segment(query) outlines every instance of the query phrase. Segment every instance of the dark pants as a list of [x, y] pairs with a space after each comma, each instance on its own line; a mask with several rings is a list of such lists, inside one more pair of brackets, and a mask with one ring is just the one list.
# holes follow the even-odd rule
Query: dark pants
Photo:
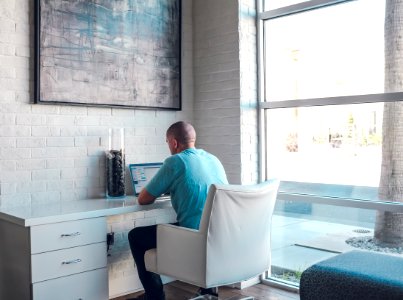
[[160, 276], [152, 272], [147, 271], [145, 266], [144, 255], [147, 250], [151, 249], [156, 248], [156, 239], [157, 225], [150, 226], [142, 227], [137, 227], [131, 230], [128, 235], [129, 242], [132, 254], [135, 261], [139, 277], [145, 291], [148, 300], [164, 300], [165, 298], [162, 281]]

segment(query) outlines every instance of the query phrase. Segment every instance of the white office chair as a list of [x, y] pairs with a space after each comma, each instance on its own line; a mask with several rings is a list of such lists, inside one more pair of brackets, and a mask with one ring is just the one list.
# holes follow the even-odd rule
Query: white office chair
[[[233, 185], [211, 185], [202, 215], [199, 231], [168, 224], [159, 225], [157, 231], [157, 248], [147, 251], [145, 255], [146, 270], [168, 276], [200, 287], [207, 288], [222, 286], [242, 281], [258, 276], [270, 268], [271, 260], [271, 221], [279, 183], [276, 179], [259, 184], [247, 186]], [[246, 299], [254, 299], [250, 297]]]

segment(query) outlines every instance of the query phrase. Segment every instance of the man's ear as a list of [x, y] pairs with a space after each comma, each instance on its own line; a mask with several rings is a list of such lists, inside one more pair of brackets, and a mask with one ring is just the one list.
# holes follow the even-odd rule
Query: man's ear
[[175, 150], [178, 149], [179, 144], [178, 143], [178, 142], [174, 137], [173, 141], [173, 145]]

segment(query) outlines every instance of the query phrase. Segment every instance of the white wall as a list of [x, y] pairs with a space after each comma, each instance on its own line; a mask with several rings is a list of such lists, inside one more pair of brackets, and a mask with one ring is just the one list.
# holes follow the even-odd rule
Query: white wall
[[198, 130], [198, 146], [217, 155], [224, 164], [230, 183], [255, 183], [258, 177], [257, 146], [257, 119], [256, 105], [257, 101], [256, 86], [256, 47], [255, 0], [194, 0], [193, 11], [194, 58], [195, 102], [194, 113], [195, 123]]
[[258, 104], [257, 81], [257, 57], [256, 36], [257, 32], [256, 25], [256, 1], [252, 0], [239, 0], [239, 41], [240, 87], [240, 123], [241, 141], [240, 145], [241, 159], [241, 183], [246, 184], [257, 183], [259, 178], [259, 164], [258, 141], [258, 113], [257, 108]]
[[[104, 152], [106, 148], [107, 129], [111, 126], [126, 127], [126, 163], [161, 161], [169, 154], [165, 141], [165, 129], [176, 120], [186, 120], [194, 122], [198, 135], [197, 146], [215, 154], [222, 160], [231, 183], [249, 183], [257, 181], [256, 74], [254, 0], [183, 0], [182, 52], [182, 111], [178, 112], [32, 104], [33, 100], [34, 33], [32, 0], [0, 0], [0, 207], [74, 200], [104, 196]], [[140, 288], [127, 241], [127, 233], [134, 225], [141, 226], [173, 221], [175, 217], [173, 212], [153, 211], [118, 216], [108, 219], [108, 225], [115, 233], [115, 242], [108, 260], [111, 291], [113, 295], [122, 294]]]
[[[126, 127], [126, 163], [161, 161], [169, 155], [168, 147], [165, 142], [165, 131], [170, 124], [178, 120], [193, 121], [192, 1], [183, 1], [182, 52], [182, 112], [123, 109], [76, 106], [44, 105], [33, 104], [34, 72], [34, 0], [0, 0], [0, 6], [0, 207], [74, 200], [104, 196], [104, 152], [107, 147], [108, 127], [113, 126]], [[111, 249], [108, 261], [111, 295], [124, 294], [141, 288], [133, 262], [127, 240], [127, 233], [135, 226], [142, 226], [160, 223], [172, 222], [176, 219], [174, 212], [161, 210], [116, 216], [108, 219], [108, 227], [115, 232], [115, 244]], [[128, 195], [133, 192], [128, 184]]]
[[231, 183], [248, 183], [257, 181], [256, 76], [256, 54], [255, 47], [254, 0], [194, 0], [193, 8], [191, 0], [183, 0], [184, 23], [183, 28], [183, 111], [179, 112], [33, 104], [33, 77], [34, 51], [33, 0], [1, 0], [0, 5], [0, 207], [71, 200], [103, 196], [104, 190], [104, 160], [103, 153], [106, 148], [107, 129], [111, 126], [121, 126], [126, 128], [126, 163], [163, 160], [168, 154], [164, 136], [167, 126], [178, 119], [194, 121], [198, 134], [198, 146], [214, 153], [222, 160]]
[[[111, 256], [108, 257], [109, 279], [109, 292], [111, 297], [127, 294], [137, 290], [142, 289], [133, 260], [127, 240], [127, 233], [135, 226], [146, 226], [163, 223], [172, 223], [176, 221], [176, 215], [172, 209], [170, 210], [156, 210], [116, 216], [108, 218], [108, 229], [115, 232], [115, 243], [111, 248], [110, 252]], [[192, 27], [192, 1], [184, 0], [182, 6], [182, 67], [182, 82], [183, 86], [182, 93], [182, 97], [184, 112], [170, 113], [164, 113], [166, 118], [173, 114], [177, 120], [181, 119], [193, 121], [193, 62], [192, 58], [193, 54]], [[159, 152], [164, 153], [164, 157], [168, 155], [168, 149], [165, 143], [165, 133], [167, 126], [174, 121], [169, 119], [155, 130], [159, 133], [154, 136], [155, 145], [151, 147], [160, 148]], [[148, 150], [153, 148], [146, 147], [127, 149], [127, 154], [134, 151], [142, 156], [137, 160], [151, 161]], [[156, 116], [150, 122], [158, 123], [156, 119], [161, 116], [160, 112], [155, 112]], [[161, 161], [161, 155], [153, 160], [156, 161]]]
[[[28, 204], [55, 202], [104, 196], [104, 152], [107, 146], [107, 135], [109, 126], [126, 127], [126, 163], [161, 161], [170, 154], [164, 140], [167, 127], [177, 120], [193, 121], [193, 88], [191, 16], [192, 10], [191, 1], [184, 1], [183, 52], [182, 62], [183, 68], [183, 111], [178, 112], [166, 111], [124, 109], [77, 106], [45, 105], [33, 104], [34, 70], [34, 47], [33, 0], [0, 0], [0, 184], [0, 207]], [[128, 193], [131, 193], [131, 187], [128, 183]]]

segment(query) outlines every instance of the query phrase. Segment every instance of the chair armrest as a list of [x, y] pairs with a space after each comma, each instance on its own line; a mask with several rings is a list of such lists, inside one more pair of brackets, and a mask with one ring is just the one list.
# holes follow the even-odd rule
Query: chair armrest
[[191, 233], [199, 234], [199, 231], [194, 229], [188, 228], [170, 224], [159, 224], [157, 230], [157, 235], [158, 237], [158, 232], [165, 232], [162, 234], [166, 235], [173, 234], [177, 235], [178, 234], [193, 234]]
[[157, 263], [158, 273], [173, 277], [180, 280], [184, 280], [191, 283], [202, 286], [205, 276], [205, 262], [206, 238], [202, 233], [197, 230], [177, 226], [169, 224], [159, 224], [157, 230]]

